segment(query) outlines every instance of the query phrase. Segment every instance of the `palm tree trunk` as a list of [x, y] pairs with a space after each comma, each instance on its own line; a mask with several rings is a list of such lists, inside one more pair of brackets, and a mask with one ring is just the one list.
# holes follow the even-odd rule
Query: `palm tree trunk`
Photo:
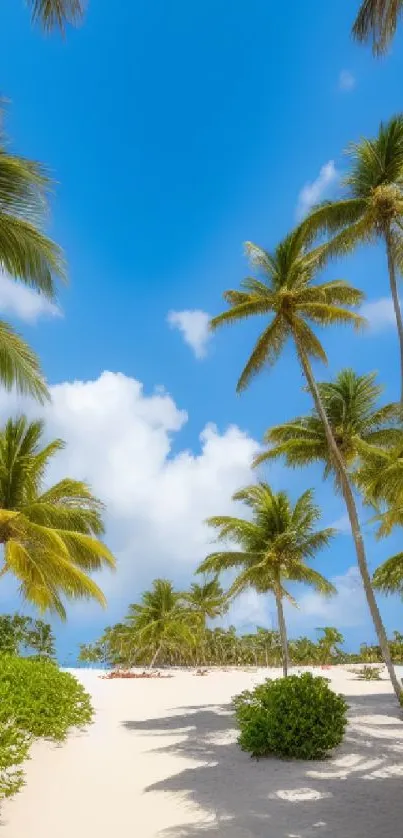
[[279, 592], [275, 592], [280, 638], [281, 638], [282, 654], [283, 676], [286, 677], [288, 676], [289, 663], [288, 648], [287, 633], [283, 610], [282, 597]]
[[340, 483], [350, 522], [356, 553], [358, 565], [369, 609], [376, 632], [383, 659], [388, 671], [390, 680], [399, 701], [402, 694], [402, 689], [395, 672], [391, 657], [386, 633], [372, 586], [366, 558], [364, 543], [354, 497], [347, 471], [333, 435], [308, 358], [304, 350], [296, 339], [297, 352], [318, 414], [323, 424], [329, 448]]
[[385, 237], [390, 285], [396, 321], [399, 342], [400, 356], [400, 368], [401, 394], [400, 399], [403, 404], [403, 322], [397, 286], [395, 262], [393, 252], [393, 245], [390, 227], [385, 230]]
[[153, 656], [149, 666], [149, 670], [151, 670], [153, 668], [160, 653], [161, 652], [162, 644], [161, 644], [157, 647], [156, 651]]

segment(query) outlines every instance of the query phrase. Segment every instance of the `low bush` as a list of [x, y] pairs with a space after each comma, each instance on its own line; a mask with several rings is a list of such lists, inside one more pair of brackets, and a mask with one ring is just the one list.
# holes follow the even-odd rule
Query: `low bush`
[[378, 681], [382, 680], [381, 675], [382, 667], [364, 665], [363, 667], [352, 670], [358, 677], [359, 680]]
[[22, 772], [18, 767], [27, 756], [30, 743], [33, 738], [47, 738], [59, 742], [64, 740], [70, 727], [81, 727], [91, 722], [93, 713], [89, 696], [79, 682], [70, 674], [62, 671], [51, 660], [22, 658], [6, 655], [0, 655], [0, 797], [14, 793], [22, 784]]
[[310, 672], [302, 675], [275, 680], [268, 680], [251, 691], [245, 691], [234, 698], [233, 702], [240, 733], [238, 741], [242, 749], [249, 752], [256, 757], [275, 755], [285, 758], [310, 759], [322, 759], [334, 748], [341, 743], [347, 722], [347, 704], [343, 697], [334, 693], [329, 687], [326, 679], [322, 677], [314, 677]]

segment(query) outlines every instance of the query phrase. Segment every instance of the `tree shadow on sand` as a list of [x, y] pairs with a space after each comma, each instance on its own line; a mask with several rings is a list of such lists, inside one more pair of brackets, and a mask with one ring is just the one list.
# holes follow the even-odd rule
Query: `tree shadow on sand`
[[[178, 805], [185, 799], [198, 807], [198, 821], [162, 831], [157, 838], [290, 838], [398, 838], [403, 832], [403, 731], [402, 716], [391, 697], [383, 695], [350, 697], [349, 728], [344, 742], [331, 759], [320, 762], [294, 762], [275, 759], [253, 760], [238, 748], [230, 705], [212, 706], [206, 709], [198, 707], [184, 707], [164, 718], [122, 722], [128, 731], [162, 737], [162, 744], [154, 751], [181, 757], [196, 764], [150, 786], [146, 790], [178, 795]], [[164, 745], [163, 737], [177, 737], [177, 742]]]

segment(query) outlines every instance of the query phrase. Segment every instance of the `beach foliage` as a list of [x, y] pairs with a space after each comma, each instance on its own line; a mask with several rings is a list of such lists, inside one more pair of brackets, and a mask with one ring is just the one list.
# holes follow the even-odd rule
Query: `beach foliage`
[[314, 677], [310, 672], [299, 676], [293, 675], [285, 679], [267, 680], [250, 691], [246, 690], [234, 698], [233, 703], [240, 732], [238, 741], [242, 749], [249, 752], [255, 757], [261, 757], [273, 755], [289, 759], [321, 759], [341, 743], [347, 722], [347, 704], [343, 696], [335, 694], [330, 688], [326, 679], [322, 677]]
[[41, 658], [23, 658], [12, 655], [2, 654], [0, 658], [0, 796], [8, 796], [19, 789], [23, 781], [21, 763], [27, 757], [30, 743], [36, 738], [45, 738], [57, 742], [63, 741], [72, 727], [83, 727], [91, 722], [93, 713], [89, 696], [79, 682], [69, 673], [61, 671], [52, 661]]
[[44, 443], [44, 422], [30, 421], [23, 415], [15, 419], [9, 419], [0, 430], [0, 542], [4, 547], [3, 565], [0, 574], [10, 573], [18, 580], [22, 597], [30, 601], [41, 611], [50, 610], [65, 618], [64, 599], [92, 598], [105, 605], [104, 595], [91, 576], [92, 572], [105, 567], [113, 568], [115, 564], [113, 556], [100, 538], [104, 531], [103, 520], [103, 504], [94, 496], [86, 483], [66, 477], [51, 487], [46, 482], [47, 472], [55, 455], [64, 448], [64, 442], [59, 439]]

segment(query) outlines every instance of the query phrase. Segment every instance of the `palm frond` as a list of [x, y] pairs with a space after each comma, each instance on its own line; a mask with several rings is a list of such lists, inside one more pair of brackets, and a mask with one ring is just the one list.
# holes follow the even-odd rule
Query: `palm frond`
[[49, 398], [48, 391], [41, 370], [39, 360], [33, 351], [14, 330], [7, 322], [0, 320], [0, 379], [3, 386], [9, 391], [14, 387], [21, 393], [31, 395], [41, 403]]
[[381, 55], [386, 52], [395, 34], [399, 17], [401, 16], [403, 8], [402, 0], [362, 0], [358, 13], [353, 26], [353, 36], [360, 42], [372, 41], [372, 50], [375, 56]]
[[84, 14], [84, 10], [85, 6], [83, 0], [28, 0], [31, 7], [32, 19], [34, 23], [39, 23], [46, 32], [49, 32], [56, 29], [64, 33], [67, 24], [75, 26], [80, 22]]
[[42, 233], [37, 227], [27, 220], [0, 212], [0, 269], [11, 277], [17, 278], [30, 287], [44, 295], [47, 299], [54, 300], [56, 296], [54, 275], [65, 281], [66, 275], [63, 256], [59, 247]]

